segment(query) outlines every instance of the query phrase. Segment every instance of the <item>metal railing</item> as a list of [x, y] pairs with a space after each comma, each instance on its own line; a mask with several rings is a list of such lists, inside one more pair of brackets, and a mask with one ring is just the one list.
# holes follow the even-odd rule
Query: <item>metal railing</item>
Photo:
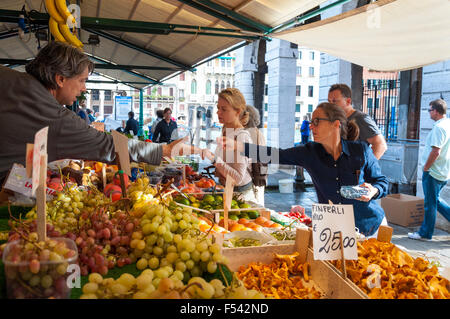
[[379, 79], [368, 79], [363, 81], [363, 112], [369, 114], [371, 118], [375, 121], [384, 137], [388, 140], [396, 140], [398, 136], [398, 109], [399, 101], [400, 83], [399, 74], [391, 78]]

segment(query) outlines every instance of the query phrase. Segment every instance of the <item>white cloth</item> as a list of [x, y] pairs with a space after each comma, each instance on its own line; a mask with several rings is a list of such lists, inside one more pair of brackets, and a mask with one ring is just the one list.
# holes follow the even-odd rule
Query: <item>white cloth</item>
[[376, 2], [344, 13], [334, 17], [288, 30], [273, 34], [273, 37], [289, 41], [348, 61], [378, 71], [396, 71], [412, 69], [450, 59], [450, 0], [379, 0]]

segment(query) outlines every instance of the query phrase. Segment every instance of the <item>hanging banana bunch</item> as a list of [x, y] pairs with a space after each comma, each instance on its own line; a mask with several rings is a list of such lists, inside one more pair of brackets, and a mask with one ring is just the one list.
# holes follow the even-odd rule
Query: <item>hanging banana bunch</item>
[[81, 49], [83, 46], [83, 44], [69, 28], [67, 21], [71, 21], [75, 26], [76, 20], [68, 9], [65, 0], [45, 0], [46, 7], [48, 12], [50, 16], [49, 23], [49, 28], [51, 33], [57, 41], [69, 43]]

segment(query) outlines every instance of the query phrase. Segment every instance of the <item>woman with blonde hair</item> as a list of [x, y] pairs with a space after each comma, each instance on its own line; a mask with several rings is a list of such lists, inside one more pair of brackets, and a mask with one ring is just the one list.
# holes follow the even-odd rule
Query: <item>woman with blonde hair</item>
[[[247, 105], [244, 97], [238, 89], [234, 88], [228, 88], [223, 90], [218, 94], [217, 113], [219, 121], [223, 125], [222, 136], [245, 143], [253, 143], [248, 131], [244, 128], [247, 124], [249, 120], [249, 113], [246, 109]], [[223, 152], [221, 148], [217, 148], [214, 154], [207, 149], [203, 150], [202, 156], [208, 158], [214, 164], [216, 171], [216, 176], [218, 176], [220, 184], [225, 185], [227, 176], [234, 180], [234, 191], [242, 194], [243, 198], [247, 201], [251, 201], [256, 202], [256, 198], [251, 175], [251, 163], [248, 158], [240, 155], [234, 156]]]

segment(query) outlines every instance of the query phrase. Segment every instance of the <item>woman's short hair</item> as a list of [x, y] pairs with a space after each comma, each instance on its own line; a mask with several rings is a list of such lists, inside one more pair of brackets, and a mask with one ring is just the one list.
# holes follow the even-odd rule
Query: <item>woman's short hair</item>
[[60, 75], [69, 78], [82, 74], [87, 67], [90, 74], [94, 70], [94, 65], [90, 60], [88, 56], [84, 54], [81, 50], [69, 44], [55, 41], [52, 41], [40, 50], [37, 56], [30, 62], [25, 67], [27, 73], [31, 75], [41, 82], [47, 89], [57, 89], [58, 87], [56, 82], [55, 75]]
[[246, 109], [247, 107], [245, 99], [243, 95], [238, 88], [227, 88], [218, 93], [218, 97], [223, 99], [227, 101], [234, 110], [239, 111], [240, 111], [240, 123], [245, 127], [246, 127], [249, 120], [249, 113]]
[[168, 107], [164, 109], [163, 114], [165, 114], [170, 111], [171, 113], [172, 111], [172, 109]]
[[359, 135], [359, 128], [354, 120], [348, 121], [346, 115], [345, 111], [340, 107], [332, 103], [325, 102], [318, 104], [317, 108], [321, 108], [324, 112], [326, 116], [329, 120], [333, 122], [337, 120], [340, 122], [340, 132], [341, 138], [353, 141], [354, 140], [358, 139]]

